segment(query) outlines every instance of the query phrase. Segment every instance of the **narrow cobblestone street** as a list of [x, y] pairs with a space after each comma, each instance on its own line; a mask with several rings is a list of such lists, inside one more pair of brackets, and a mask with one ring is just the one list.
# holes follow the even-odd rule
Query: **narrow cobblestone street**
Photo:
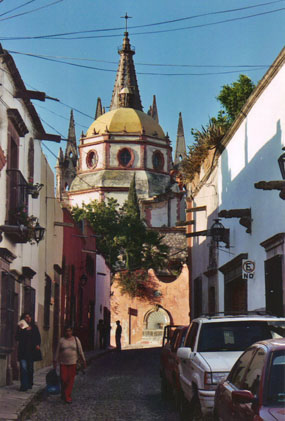
[[87, 369], [86, 374], [77, 376], [76, 382], [73, 391], [73, 403], [70, 405], [63, 403], [59, 396], [50, 396], [45, 400], [39, 402], [34, 413], [25, 419], [35, 421], [75, 421], [79, 420], [117, 421], [139, 420], [148, 421], [156, 420], [171, 421], [178, 421], [179, 417], [171, 402], [166, 402], [162, 400], [160, 392], [159, 361], [160, 348], [147, 349], [125, 350], [119, 353], [112, 352], [92, 362], [91, 366]]

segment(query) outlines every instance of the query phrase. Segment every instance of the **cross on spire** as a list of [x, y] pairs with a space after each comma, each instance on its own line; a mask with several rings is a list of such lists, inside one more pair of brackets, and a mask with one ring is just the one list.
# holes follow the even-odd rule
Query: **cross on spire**
[[125, 19], [126, 28], [125, 32], [127, 32], [127, 23], [128, 19], [133, 18], [129, 16], [128, 17], [127, 11], [125, 15], [125, 16], [120, 17]]

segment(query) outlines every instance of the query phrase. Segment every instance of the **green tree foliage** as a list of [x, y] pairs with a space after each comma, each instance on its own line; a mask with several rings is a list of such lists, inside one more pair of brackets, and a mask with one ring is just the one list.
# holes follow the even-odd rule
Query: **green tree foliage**
[[217, 117], [213, 117], [209, 119], [209, 123], [200, 130], [194, 129], [191, 132], [194, 138], [193, 144], [189, 146], [189, 152], [187, 158], [183, 161], [181, 166], [184, 178], [186, 182], [191, 182], [194, 178], [196, 173], [200, 171], [201, 165], [207, 156], [209, 149], [218, 148], [222, 139], [242, 108], [243, 106], [255, 87], [254, 83], [245, 75], [241, 74], [236, 82], [235, 82], [230, 85], [224, 85], [221, 90], [217, 98], [220, 102], [223, 108], [223, 109], [219, 111]]
[[107, 263], [112, 270], [116, 265], [119, 252], [119, 246], [117, 243], [117, 237], [119, 234], [120, 215], [118, 209], [118, 204], [116, 200], [108, 198], [106, 202], [99, 202], [95, 200], [87, 204], [83, 203], [81, 208], [77, 206], [72, 209], [72, 213], [75, 220], [78, 222], [85, 219], [89, 222], [97, 236], [96, 240], [96, 246], [99, 253], [103, 255]]
[[251, 80], [248, 76], [241, 74], [238, 79], [230, 85], [224, 85], [217, 98], [222, 105], [226, 113], [225, 117], [228, 119], [229, 123], [232, 123], [235, 119], [255, 87], [254, 83]]
[[[148, 230], [144, 222], [140, 217], [139, 205], [135, 187], [135, 179], [133, 179], [129, 192], [128, 199], [120, 210], [117, 200], [109, 199], [105, 202], [99, 202], [95, 200], [87, 204], [83, 204], [81, 208], [77, 207], [73, 209], [73, 217], [78, 221], [85, 219], [89, 222], [98, 236], [97, 241], [97, 250], [103, 255], [113, 274], [118, 273], [116, 278], [119, 282], [123, 293], [129, 293], [130, 297], [136, 295], [140, 297], [145, 293], [149, 298], [151, 289], [147, 275], [148, 269], [159, 270], [166, 266], [169, 249], [168, 246], [162, 243], [162, 237], [158, 232]], [[142, 270], [138, 279], [138, 284], [134, 284], [135, 275], [138, 270]]]

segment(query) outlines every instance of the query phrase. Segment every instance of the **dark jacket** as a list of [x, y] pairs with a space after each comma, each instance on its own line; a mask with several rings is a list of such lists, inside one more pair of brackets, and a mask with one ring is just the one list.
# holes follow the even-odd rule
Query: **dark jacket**
[[41, 360], [41, 356], [39, 350], [36, 349], [36, 346], [41, 344], [41, 337], [38, 328], [35, 324], [31, 325], [32, 330], [22, 329], [18, 327], [16, 335], [16, 341], [18, 341], [18, 360], [26, 360], [37, 361]]

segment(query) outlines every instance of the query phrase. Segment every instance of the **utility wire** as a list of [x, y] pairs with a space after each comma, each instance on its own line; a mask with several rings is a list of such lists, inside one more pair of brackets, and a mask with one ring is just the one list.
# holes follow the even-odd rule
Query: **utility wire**
[[[180, 18], [158, 22], [149, 24], [130, 26], [129, 29], [135, 29], [155, 26], [173, 23], [208, 16], [235, 12], [258, 7], [262, 7], [268, 5], [284, 2], [285, 0], [275, 0], [270, 2], [262, 3], [255, 5], [232, 9], [211, 12]], [[63, 33], [51, 34], [35, 36], [19, 37], [13, 37], [15, 38], [7, 37], [2, 39], [16, 40], [25, 39], [54, 39], [54, 37], [59, 37], [79, 34], [101, 32], [115, 31], [119, 30], [121, 31], [125, 29], [122, 27], [115, 27], [111, 28], [108, 28], [89, 30], [76, 31]], [[65, 39], [82, 39], [80, 38], [62, 38]], [[122, 36], [120, 35], [110, 35], [113, 36]]]
[[16, 7], [5, 12], [1, 14], [0, 13], [0, 17], [10, 13], [23, 7], [37, 0], [30, 0], [25, 3]]
[[56, 0], [56, 1], [49, 3], [48, 4], [32, 10], [24, 12], [1, 19], [0, 20], [1, 21], [10, 20], [8, 19], [13, 19], [13, 18], [25, 15], [32, 13], [33, 13], [40, 10], [48, 7], [59, 3], [65, 0]]
[[[51, 113], [52, 114], [63, 119], [67, 121], [69, 121], [69, 118], [68, 118], [57, 113], [51, 110], [46, 107], [39, 105], [37, 105], [37, 108], [40, 108]], [[79, 126], [85, 129], [88, 129], [88, 127], [77, 122], [76, 121], [76, 126]]]
[[[217, 65], [199, 64], [176, 64], [148, 63], [136, 62], [136, 66], [140, 66], [161, 67], [185, 67], [198, 68], [202, 67], [209, 68], [238, 68], [245, 67], [254, 68], [258, 67], [263, 68], [270, 66], [267, 64], [259, 64], [253, 65], [251, 64], [232, 65], [225, 65], [221, 64]], [[36, 56], [39, 58], [55, 59], [62, 60], [72, 60], [103, 63], [109, 64], [113, 64], [117, 65], [118, 61], [99, 60], [91, 58], [76, 57], [56, 56], [37, 54]], [[18, 54], [33, 55], [33, 53], [21, 52], [17, 52]], [[9, 52], [13, 52], [10, 49]]]
[[[68, 108], [73, 110], [84, 116], [89, 118], [93, 120], [91, 121], [94, 121], [94, 117], [91, 116], [85, 113], [70, 105], [64, 103], [60, 100], [57, 102], [63, 105]], [[26, 85], [35, 91], [39, 92], [39, 90], [31, 85], [27, 83], [26, 84]]]
[[[239, 73], [242, 71], [255, 71], [260, 70], [260, 67], [254, 67], [256, 68], [245, 69], [233, 70], [218, 72], [196, 73], [166, 73], [144, 72], [137, 72], [138, 75], [165, 76], [204, 76], [215, 75], [228, 74]], [[91, 66], [83, 65], [55, 59], [53, 59], [33, 54], [28, 54], [15, 51], [11, 50], [8, 50], [9, 53], [23, 55], [48, 61], [53, 62], [69, 65], [70, 66], [82, 68], [94, 70], [106, 72], [116, 73], [118, 71], [115, 69], [107, 69]]]

